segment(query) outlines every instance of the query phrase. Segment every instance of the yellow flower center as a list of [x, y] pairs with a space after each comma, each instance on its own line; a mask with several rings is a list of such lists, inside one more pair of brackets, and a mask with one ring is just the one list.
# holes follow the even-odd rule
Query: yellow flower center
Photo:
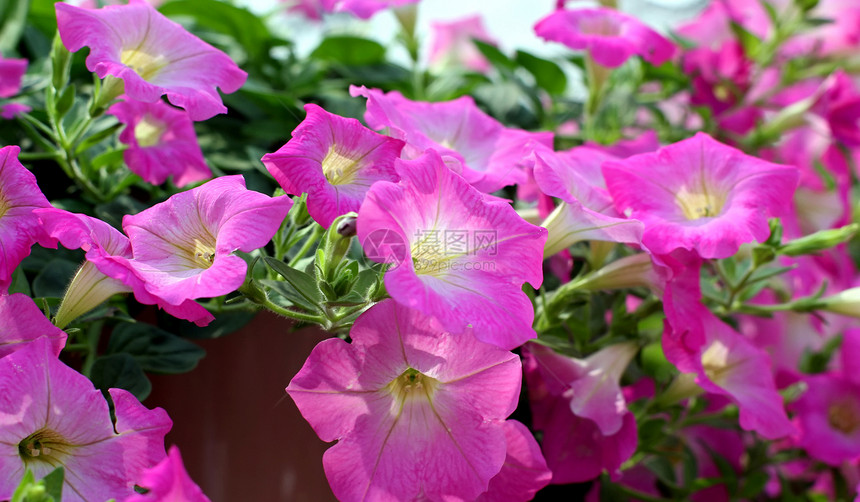
[[715, 341], [702, 353], [701, 360], [706, 376], [715, 384], [722, 387], [731, 371], [735, 367], [739, 364], [739, 362], [729, 363], [729, 349], [726, 345], [719, 341]]
[[167, 65], [168, 61], [164, 56], [148, 54], [141, 47], [133, 49], [126, 49], [121, 52], [120, 57], [120, 61], [126, 66], [132, 69], [144, 80], [149, 81], [158, 74], [159, 71]]
[[201, 269], [208, 269], [213, 264], [215, 257], [215, 244], [196, 238], [193, 241], [193, 246], [188, 249], [188, 255], [187, 257], [192, 264]]
[[166, 124], [147, 114], [144, 118], [137, 123], [134, 130], [134, 134], [137, 145], [144, 148], [157, 145], [160, 141], [162, 136], [167, 128]]
[[860, 429], [860, 407], [856, 401], [852, 399], [842, 399], [830, 405], [828, 409], [828, 423], [834, 429], [846, 435], [849, 435]]
[[721, 212], [726, 201], [726, 197], [708, 190], [703, 185], [700, 190], [691, 190], [684, 185], [675, 196], [677, 205], [681, 208], [685, 217], [689, 220], [696, 220], [705, 217], [717, 217]]
[[332, 145], [322, 162], [323, 172], [327, 180], [333, 185], [342, 185], [349, 184], [353, 182], [360, 166], [359, 159], [353, 159], [343, 155], [334, 148]]
[[0, 218], [2, 218], [8, 211], [10, 207], [3, 196], [1, 192], [0, 195]]
[[18, 451], [19, 455], [25, 464], [38, 462], [48, 464], [53, 467], [57, 467], [63, 464], [63, 462], [71, 453], [75, 446], [71, 444], [63, 437], [55, 431], [48, 429], [41, 429], [28, 436], [19, 442], [18, 447]]
[[440, 382], [434, 378], [427, 376], [412, 368], [409, 368], [399, 376], [393, 380], [386, 386], [386, 390], [394, 396], [399, 407], [417, 400], [431, 402], [434, 395], [440, 384]]

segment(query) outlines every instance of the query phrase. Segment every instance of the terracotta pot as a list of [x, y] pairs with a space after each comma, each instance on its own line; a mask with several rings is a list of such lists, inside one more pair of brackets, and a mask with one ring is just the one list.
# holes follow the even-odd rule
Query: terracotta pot
[[178, 445], [189, 473], [213, 502], [258, 501], [335, 501], [322, 469], [322, 454], [330, 445], [321, 441], [302, 417], [284, 389], [301, 367], [313, 347], [329, 335], [318, 329], [308, 328], [288, 333], [292, 322], [264, 311], [241, 330], [219, 339], [197, 341], [208, 353], [196, 369], [184, 375], [152, 375], [153, 392], [145, 402], [148, 407], [163, 406], [175, 423], [165, 443]]

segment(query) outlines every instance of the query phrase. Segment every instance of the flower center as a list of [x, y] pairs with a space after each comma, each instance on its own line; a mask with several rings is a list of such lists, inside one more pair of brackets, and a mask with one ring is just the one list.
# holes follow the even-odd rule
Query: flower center
[[715, 384], [722, 387], [731, 371], [739, 362], [729, 363], [729, 349], [726, 345], [719, 341], [715, 341], [702, 353], [701, 360], [704, 371], [707, 377]]
[[167, 128], [166, 124], [147, 114], [135, 125], [134, 132], [135, 139], [138, 145], [143, 148], [155, 146], [160, 142], [162, 136]]
[[193, 246], [189, 250], [189, 259], [196, 268], [207, 269], [213, 264], [215, 257], [215, 246], [210, 243], [194, 237]]
[[46, 463], [54, 467], [62, 465], [66, 457], [70, 455], [74, 445], [68, 443], [66, 439], [54, 431], [49, 429], [41, 429], [28, 436], [19, 442], [18, 447], [19, 455], [26, 465], [28, 463], [39, 462]]
[[696, 220], [705, 217], [716, 217], [721, 213], [725, 202], [725, 197], [722, 197], [715, 193], [710, 192], [703, 186], [701, 191], [691, 191], [684, 185], [675, 196], [677, 205], [679, 206], [688, 220]]
[[846, 435], [849, 435], [860, 429], [860, 407], [856, 401], [852, 399], [842, 399], [830, 405], [828, 409], [828, 423], [834, 429]]
[[604, 16], [598, 17], [591, 17], [583, 19], [578, 23], [579, 32], [586, 35], [593, 35], [607, 37], [617, 37], [620, 32], [618, 24], [611, 18]]
[[167, 65], [168, 61], [163, 55], [152, 55], [139, 48], [137, 49], [126, 49], [121, 52], [120, 57], [120, 61], [126, 66], [133, 70], [143, 79], [148, 81], [155, 77], [161, 69]]
[[409, 368], [388, 384], [386, 388], [396, 399], [397, 403], [402, 404], [418, 400], [431, 402], [440, 382], [434, 378], [427, 376], [412, 368]]
[[343, 185], [352, 183], [360, 167], [359, 161], [343, 155], [336, 150], [332, 145], [322, 162], [323, 172], [327, 180], [333, 185]]

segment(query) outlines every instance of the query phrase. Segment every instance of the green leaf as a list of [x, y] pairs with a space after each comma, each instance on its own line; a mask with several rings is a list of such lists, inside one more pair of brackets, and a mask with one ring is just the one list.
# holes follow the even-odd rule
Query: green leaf
[[173, 374], [191, 371], [205, 355], [205, 351], [194, 343], [151, 325], [144, 323], [123, 323], [116, 327], [111, 334], [107, 350], [108, 354], [126, 353], [132, 356], [141, 368], [145, 371], [156, 373]]
[[530, 72], [534, 77], [537, 85], [552, 95], [556, 95], [563, 94], [567, 87], [567, 80], [565, 75], [561, 68], [555, 63], [551, 61], [537, 57], [529, 53], [517, 50], [515, 59], [517, 63]]
[[731, 28], [741, 44], [744, 50], [744, 52], [750, 59], [755, 60], [761, 50], [762, 42], [760, 39], [738, 23], [733, 21], [731, 23]]
[[119, 388], [127, 390], [133, 394], [141, 401], [147, 397], [151, 391], [151, 384], [140, 366], [132, 355], [124, 353], [106, 355], [99, 357], [94, 363], [90, 373], [90, 378], [95, 386], [101, 390], [106, 391], [110, 388]]
[[310, 58], [351, 66], [360, 66], [380, 63], [384, 61], [386, 48], [375, 41], [359, 37], [344, 35], [326, 37], [313, 52]]
[[62, 495], [64, 479], [64, 467], [60, 466], [44, 477], [42, 481], [44, 484], [47, 494], [51, 496], [55, 501], [60, 502], [62, 499]]
[[766, 471], [756, 471], [750, 473], [745, 477], [743, 485], [739, 494], [739, 498], [743, 500], [750, 500], [757, 499], [764, 489], [771, 477]]
[[263, 279], [258, 282], [267, 288], [272, 292], [276, 293], [287, 300], [293, 305], [301, 308], [309, 312], [320, 313], [321, 309], [318, 305], [310, 301], [292, 285], [289, 282], [277, 281]]
[[[227, 312], [219, 313], [217, 317], [208, 325], [204, 327], [197, 326], [191, 323], [178, 320], [166, 314], [160, 313], [159, 325], [165, 326], [164, 321], [168, 320], [175, 322], [175, 327], [171, 326], [170, 328], [172, 332], [185, 338], [196, 339], [211, 339], [218, 338], [237, 331], [250, 322], [257, 314], [257, 312], [246, 312], [238, 311], [236, 312]], [[164, 320], [160, 319], [163, 315]]]
[[0, 53], [10, 53], [16, 47], [25, 27], [30, 0], [13, 0], [8, 5], [5, 1], [0, 4], [0, 19], [5, 19], [0, 26]]
[[473, 38], [473, 43], [489, 62], [496, 68], [501, 69], [513, 70], [517, 68], [517, 63], [504, 54], [496, 46]]
[[22, 267], [17, 267], [12, 275], [11, 285], [9, 287], [8, 294], [18, 293], [22, 293], [28, 296], [31, 296], [31, 288]]
[[[310, 311], [320, 311], [320, 306], [324, 299], [317, 283], [311, 275], [292, 268], [282, 261], [269, 257], [265, 257], [265, 261], [267, 265], [284, 278], [298, 295], [302, 298], [306, 305], [311, 306]], [[264, 281], [265, 285], [272, 287], [272, 281]], [[280, 288], [275, 290], [280, 292]]]
[[267, 55], [267, 45], [271, 36], [268, 29], [261, 19], [246, 9], [234, 6], [227, 2], [215, 0], [179, 0], [166, 3], [159, 8], [160, 12], [169, 17], [187, 16], [193, 19], [199, 26], [228, 35], [241, 45], [250, 59], [258, 59]]
[[47, 263], [43, 270], [37, 275], [33, 281], [32, 286], [33, 293], [35, 297], [49, 298], [62, 298], [71, 279], [79, 268], [80, 264], [62, 259], [53, 259]]

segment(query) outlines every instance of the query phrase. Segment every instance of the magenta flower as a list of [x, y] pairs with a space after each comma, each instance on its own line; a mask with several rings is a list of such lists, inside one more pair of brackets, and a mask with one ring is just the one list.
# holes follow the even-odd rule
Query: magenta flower
[[538, 22], [534, 28], [537, 35], [547, 40], [561, 43], [572, 49], [587, 51], [597, 64], [611, 68], [618, 67], [634, 55], [638, 55], [653, 65], [660, 65], [673, 57], [676, 48], [673, 43], [635, 18], [607, 8], [591, 9], [558, 10]]
[[396, 161], [401, 183], [378, 182], [370, 189], [358, 215], [358, 237], [368, 257], [375, 261], [396, 264], [385, 273], [384, 281], [389, 294], [397, 302], [438, 318], [446, 330], [458, 333], [471, 324], [478, 339], [506, 348], [514, 348], [536, 335], [532, 327], [534, 312], [531, 302], [522, 290], [524, 281], [538, 288], [542, 281], [542, 251], [547, 234], [545, 230], [527, 223], [505, 202], [490, 201], [445, 166], [437, 152], [429, 150], [416, 161]]
[[66, 338], [66, 333], [52, 324], [44, 315], [34, 301], [24, 294], [17, 293], [10, 295], [0, 295], [0, 318], [3, 322], [0, 326], [0, 359], [20, 349], [39, 337], [45, 337], [50, 343], [53, 354], [58, 355], [65, 344]]
[[784, 437], [794, 432], [794, 428], [787, 418], [782, 399], [775, 386], [769, 358], [765, 352], [758, 348], [720, 320], [696, 300], [698, 315], [704, 333], [705, 343], [697, 350], [691, 350], [680, 344], [678, 334], [673, 332], [673, 327], [667, 322], [663, 338], [663, 347], [667, 358], [683, 373], [695, 374], [695, 382], [707, 392], [728, 397], [738, 405], [740, 426], [745, 430], [752, 430], [769, 439]]
[[490, 480], [488, 491], [478, 497], [475, 502], [523, 502], [531, 500], [535, 496], [536, 492], [548, 484], [552, 478], [552, 474], [547, 467], [539, 446], [533, 435], [526, 426], [515, 420], [505, 420], [504, 427], [507, 450], [505, 462], [500, 472]]
[[[792, 406], [799, 432], [797, 441], [799, 446], [805, 449], [812, 458], [834, 466], [860, 458], [860, 387], [856, 378], [852, 380], [838, 373], [826, 373], [806, 377], [808, 389]], [[847, 370], [854, 371], [852, 367]]]
[[124, 264], [133, 257], [131, 246], [127, 237], [103, 221], [85, 215], [70, 213], [59, 209], [49, 208], [35, 210], [46, 233], [68, 249], [83, 249], [87, 260], [78, 271], [69, 286], [55, 319], [58, 326], [65, 326], [74, 319], [94, 308], [115, 294], [133, 292], [137, 300], [143, 304], [156, 305], [175, 317], [193, 322], [201, 327], [215, 319], [210, 312], [192, 300], [187, 300], [178, 305], [173, 305], [148, 292], [143, 281], [139, 278]]
[[[28, 64], [27, 59], [5, 59], [0, 56], [0, 99], [12, 97], [16, 95], [20, 90], [23, 77], [25, 75]], [[0, 118], [8, 119], [14, 118], [18, 113], [30, 111], [30, 107], [16, 103], [8, 103], [6, 104], [0, 104]]]
[[[635, 452], [637, 443], [636, 420], [627, 409], [622, 395], [620, 400], [623, 410], [613, 404], [605, 411], [619, 418], [616, 430], [613, 417], [611, 429], [606, 428], [611, 424], [600, 417], [602, 424], [578, 415], [571, 409], [575, 396], [582, 401], [590, 401], [589, 396], [577, 396], [583, 389], [574, 390], [570, 384], [587, 374], [576, 360], [556, 354], [551, 349], [531, 343], [524, 355], [524, 367], [535, 429], [543, 432], [542, 449], [548, 465], [553, 474], [552, 484], [561, 484], [587, 481], [596, 478], [605, 470], [614, 475], [622, 464]], [[610, 385], [617, 387], [618, 383], [614, 375], [604, 374]], [[594, 387], [593, 388], [608, 397], [614, 393]], [[609, 434], [604, 434], [600, 429], [615, 430]]]
[[309, 104], [305, 106], [307, 117], [292, 133], [292, 139], [277, 151], [263, 156], [262, 160], [269, 171], [287, 193], [293, 195], [308, 194], [307, 201], [308, 211], [312, 218], [327, 229], [338, 216], [358, 210], [370, 186], [380, 180], [396, 182], [400, 179], [394, 168], [394, 160], [398, 158], [404, 145], [402, 141], [378, 134], [362, 126], [358, 120], [338, 116], [327, 112], [317, 105]]
[[476, 340], [470, 331], [453, 336], [435, 319], [387, 300], [376, 305], [357, 319], [350, 333], [351, 345], [336, 337], [319, 343], [286, 389], [322, 441], [339, 441], [324, 454], [323, 466], [335, 496], [344, 502], [364, 500], [414, 500], [420, 496], [432, 501], [473, 499], [487, 490], [491, 480], [503, 467], [506, 455], [505, 418], [516, 408], [521, 382], [521, 366], [517, 355]]
[[20, 148], [16, 146], [0, 147], [0, 243], [0, 293], [7, 291], [10, 284], [12, 274], [17, 266], [30, 252], [31, 246], [37, 242], [50, 247], [50, 241], [41, 230], [38, 219], [33, 212], [35, 208], [50, 207], [49, 203], [38, 187], [35, 176], [20, 163], [17, 158]]
[[117, 102], [107, 110], [108, 114], [116, 115], [119, 122], [126, 125], [119, 137], [120, 141], [128, 146], [123, 155], [125, 162], [131, 171], [139, 175], [146, 182], [157, 185], [164, 183], [170, 175], [175, 185], [181, 187], [191, 183], [211, 178], [212, 173], [205, 163], [192, 122], [187, 113], [171, 107], [159, 99], [151, 103], [129, 100]]
[[362, 19], [368, 19], [378, 12], [385, 9], [401, 7], [407, 5], [416, 3], [420, 0], [334, 0], [334, 12], [348, 12]]
[[28, 61], [25, 59], [5, 59], [0, 56], [0, 98], [7, 98], [15, 96], [20, 90], [23, 77], [27, 71]]
[[367, 109], [365, 119], [370, 127], [376, 129], [386, 128], [391, 136], [404, 140], [407, 144], [403, 151], [404, 158], [413, 159], [419, 157], [427, 149], [436, 149], [451, 169], [459, 173], [478, 190], [489, 193], [508, 185], [524, 182], [527, 178], [524, 166], [529, 151], [526, 147], [531, 141], [552, 148], [553, 135], [547, 132], [533, 133], [515, 129], [508, 129], [478, 108], [471, 97], [465, 96], [452, 101], [432, 103], [410, 101], [395, 91], [384, 93], [378, 90], [352, 86], [349, 93], [354, 96], [363, 96], [367, 98]]
[[438, 67], [461, 66], [478, 72], [485, 73], [491, 69], [491, 65], [473, 43], [474, 39], [495, 45], [495, 41], [485, 29], [480, 15], [473, 15], [462, 19], [448, 22], [441, 22], [435, 21], [431, 23], [433, 34], [429, 59], [430, 64]]
[[656, 254], [667, 254], [678, 248], [694, 250], [703, 258], [725, 258], [734, 255], [741, 244], [752, 241], [762, 241], [769, 236], [768, 218], [785, 214], [798, 181], [797, 168], [774, 164], [752, 157], [714, 140], [702, 132], [693, 137], [663, 148], [654, 153], [636, 155], [624, 160], [608, 161], [603, 164], [604, 177], [618, 211], [645, 224], [642, 243]]
[[174, 195], [166, 201], [134, 215], [128, 215], [123, 218], [123, 227], [129, 237], [133, 259], [114, 256], [113, 260], [126, 266], [144, 283], [145, 291], [166, 303], [177, 306], [188, 300], [204, 297], [216, 297], [237, 290], [245, 280], [247, 265], [244, 259], [232, 253], [237, 250], [250, 252], [266, 245], [278, 229], [293, 203], [287, 196], [271, 197], [246, 189], [241, 175], [220, 177], [194, 189]]
[[210, 500], [190, 478], [184, 466], [178, 447], [174, 445], [169, 449], [167, 457], [155, 466], [145, 470], [143, 475], [136, 484], [148, 490], [145, 494], [134, 494], [122, 502], [210, 502]]
[[91, 47], [86, 62], [87, 68], [102, 78], [111, 75], [124, 81], [125, 94], [132, 99], [151, 103], [166, 94], [171, 103], [185, 109], [192, 120], [203, 120], [227, 111], [216, 89], [220, 88], [225, 93], [236, 92], [244, 83], [248, 76], [228, 56], [188, 32], [178, 24], [168, 19], [143, 0], [131, 0], [128, 5], [108, 6], [101, 9], [85, 9], [62, 3], [55, 3], [59, 33], [64, 44], [73, 53], [85, 46]]
[[550, 256], [582, 240], [592, 240], [634, 244], [641, 244], [643, 225], [639, 220], [625, 218], [618, 214], [606, 189], [600, 169], [602, 163], [615, 157], [587, 147], [564, 152], [553, 152], [550, 148], [536, 147], [534, 151], [534, 178], [543, 193], [558, 198], [562, 201], [542, 224], [550, 232], [544, 255]]
[[119, 389], [109, 389], [114, 407], [111, 411], [101, 392], [85, 377], [60, 362], [46, 339], [39, 339], [16, 352], [0, 359], [0, 386], [5, 390], [0, 405], [0, 499], [8, 500], [27, 469], [32, 470], [37, 479], [43, 477], [59, 466], [65, 467], [64, 501], [82, 501], [122, 499], [133, 494], [135, 482], [145, 469], [153, 466], [164, 458], [164, 437], [173, 424], [163, 409], [146, 410], [129, 392]]

